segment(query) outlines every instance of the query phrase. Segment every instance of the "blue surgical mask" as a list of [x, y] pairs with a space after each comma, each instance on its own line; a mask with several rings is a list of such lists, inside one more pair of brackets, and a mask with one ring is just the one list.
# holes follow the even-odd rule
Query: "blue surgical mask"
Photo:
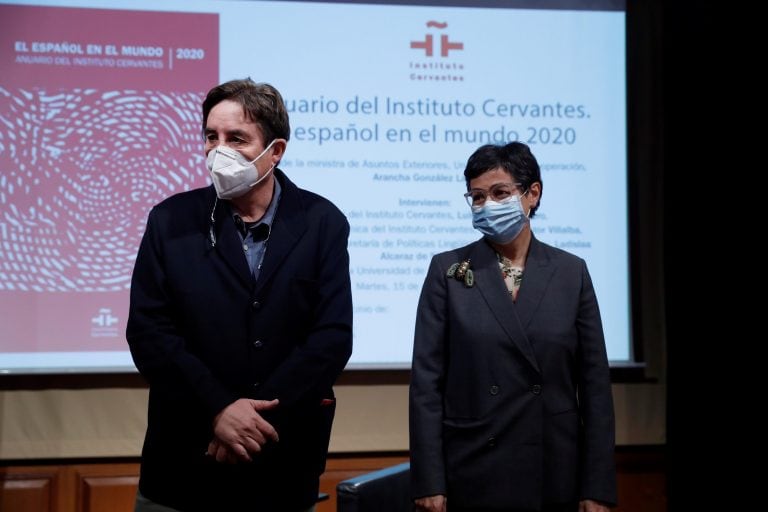
[[473, 227], [483, 233], [487, 239], [498, 244], [507, 244], [517, 237], [529, 221], [523, 210], [520, 196], [514, 195], [500, 202], [488, 199], [482, 206], [472, 208], [473, 222]]

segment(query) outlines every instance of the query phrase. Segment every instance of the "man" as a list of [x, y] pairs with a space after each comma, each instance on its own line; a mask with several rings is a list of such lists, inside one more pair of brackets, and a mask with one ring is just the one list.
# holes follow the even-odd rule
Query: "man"
[[332, 385], [352, 353], [352, 312], [347, 245], [349, 225], [342, 213], [326, 199], [296, 187], [277, 166], [284, 154], [291, 131], [282, 97], [274, 87], [246, 79], [227, 82], [210, 90], [202, 105], [205, 151], [214, 186], [176, 194], [152, 208], [134, 268], [127, 336], [134, 362], [150, 386], [148, 425], [143, 450], [136, 511], [201, 510], [312, 511], [324, 466], [335, 407]]

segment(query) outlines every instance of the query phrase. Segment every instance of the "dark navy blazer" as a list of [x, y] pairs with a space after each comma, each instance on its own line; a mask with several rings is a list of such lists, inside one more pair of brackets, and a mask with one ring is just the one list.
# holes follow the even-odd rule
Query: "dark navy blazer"
[[[150, 213], [133, 272], [127, 338], [135, 364], [150, 386], [148, 424], [142, 456], [140, 491], [151, 500], [182, 510], [296, 510], [310, 506], [317, 498], [319, 476], [324, 468], [335, 405], [332, 385], [344, 367], [352, 350], [352, 310], [348, 251], [349, 224], [343, 214], [326, 199], [296, 187], [280, 170], [274, 172], [283, 189], [258, 281], [253, 281], [228, 204], [220, 199], [211, 220], [216, 195], [213, 186], [178, 194], [156, 205]], [[278, 409], [263, 414], [278, 430], [280, 442], [268, 444], [251, 464], [219, 464], [204, 454], [212, 437], [212, 419], [231, 402], [243, 398], [281, 400]]]
[[[417, 316], [410, 396], [411, 468], [413, 497], [447, 493], [449, 506], [509, 510], [538, 510], [545, 504], [573, 502], [588, 498], [610, 503], [617, 501], [614, 461], [614, 418], [609, 371], [599, 309], [585, 262], [580, 258], [532, 239], [516, 303], [508, 294], [493, 248], [483, 240], [433, 257], [421, 294]], [[474, 275], [473, 287], [445, 274], [451, 265], [469, 259]]]

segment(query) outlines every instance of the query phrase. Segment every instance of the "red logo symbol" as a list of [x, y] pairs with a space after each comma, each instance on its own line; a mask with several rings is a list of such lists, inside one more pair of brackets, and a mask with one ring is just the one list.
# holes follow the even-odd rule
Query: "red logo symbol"
[[[426, 34], [424, 41], [410, 41], [410, 49], [424, 49], [426, 58], [434, 56], [434, 49], [433, 34]], [[450, 50], [463, 50], [463, 43], [449, 41], [449, 36], [446, 34], [440, 34], [440, 57], [447, 57]], [[447, 23], [443, 22], [430, 21], [425, 24], [429, 28], [433, 27], [441, 30], [447, 28]]]

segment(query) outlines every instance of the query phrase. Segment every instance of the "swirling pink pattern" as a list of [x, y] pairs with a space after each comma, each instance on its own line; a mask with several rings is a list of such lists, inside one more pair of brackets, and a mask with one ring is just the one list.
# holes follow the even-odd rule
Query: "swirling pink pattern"
[[156, 91], [77, 89], [65, 91], [47, 91], [43, 89], [7, 89], [0, 86], [0, 290], [31, 292], [96, 292], [128, 290], [136, 253], [150, 207], [173, 193], [205, 185], [207, 180], [200, 130], [200, 93], [165, 93]]

